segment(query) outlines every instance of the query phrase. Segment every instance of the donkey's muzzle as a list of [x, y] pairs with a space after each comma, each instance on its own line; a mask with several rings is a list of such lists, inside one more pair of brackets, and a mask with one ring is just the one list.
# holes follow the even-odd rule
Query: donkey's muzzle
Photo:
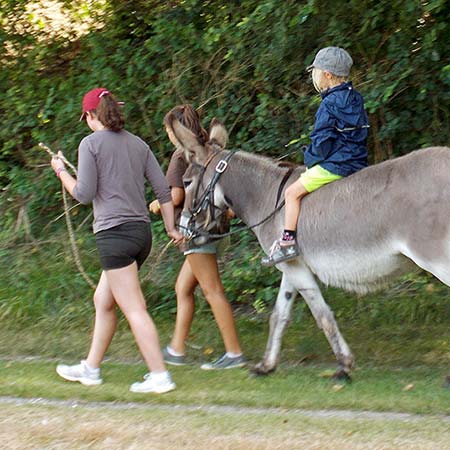
[[185, 238], [191, 239], [193, 235], [193, 231], [190, 227], [191, 223], [191, 215], [183, 211], [180, 217], [179, 226], [180, 233], [184, 235]]

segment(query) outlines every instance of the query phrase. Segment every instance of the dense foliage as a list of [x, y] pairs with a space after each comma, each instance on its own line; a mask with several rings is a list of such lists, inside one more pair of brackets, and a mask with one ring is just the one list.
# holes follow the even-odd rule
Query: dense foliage
[[[49, 158], [36, 146], [41, 140], [56, 150], [63, 150], [70, 161], [75, 161], [78, 142], [87, 132], [85, 124], [78, 122], [82, 93], [98, 85], [106, 86], [126, 102], [127, 128], [149, 142], [161, 162], [166, 166], [171, 150], [162, 126], [163, 115], [176, 104], [189, 101], [199, 108], [206, 123], [214, 116], [221, 118], [230, 130], [232, 147], [279, 157], [292, 149], [291, 159], [301, 161], [299, 145], [306, 143], [320, 99], [314, 92], [305, 69], [319, 48], [329, 45], [342, 46], [349, 50], [355, 62], [352, 79], [365, 98], [371, 126], [369, 149], [371, 162], [377, 162], [424, 146], [450, 144], [450, 84], [450, 4], [445, 0], [351, 0], [344, 2], [325, 0], [169, 0], [125, 0], [118, 2], [106, 0], [53, 0], [25, 1], [0, 0], [1, 82], [0, 108], [2, 123], [0, 128], [1, 238], [6, 243], [47, 239], [63, 222], [51, 222], [61, 211], [59, 183], [45, 164]], [[74, 210], [74, 220], [78, 226], [88, 217], [89, 208]], [[264, 276], [247, 282], [267, 280], [266, 271]], [[295, 143], [286, 149], [285, 145], [294, 139]]]

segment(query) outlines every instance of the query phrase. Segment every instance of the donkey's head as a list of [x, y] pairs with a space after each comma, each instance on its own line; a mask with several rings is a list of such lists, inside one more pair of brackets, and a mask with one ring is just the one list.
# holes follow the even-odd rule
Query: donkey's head
[[220, 178], [227, 167], [228, 161], [233, 154], [232, 152], [218, 151], [209, 155], [204, 164], [200, 164], [196, 162], [191, 163], [183, 177], [185, 189], [185, 197], [184, 208], [182, 214], [182, 225], [188, 228], [195, 239], [194, 244], [201, 245], [211, 240], [217, 239], [229, 230], [229, 218], [227, 211], [229, 207], [219, 183]]
[[223, 124], [216, 119], [212, 120], [209, 132], [196, 126], [198, 121], [186, 120], [186, 110], [183, 117], [175, 114], [170, 120], [165, 120], [166, 129], [172, 142], [179, 148], [183, 149], [190, 164], [184, 176], [185, 198], [184, 208], [180, 225], [190, 230], [191, 235], [197, 237], [197, 245], [207, 241], [211, 238], [211, 234], [221, 234], [229, 230], [229, 221], [225, 213], [226, 209], [220, 190], [216, 188], [219, 177], [226, 166], [225, 162], [220, 162], [222, 152], [228, 140], [228, 134]]

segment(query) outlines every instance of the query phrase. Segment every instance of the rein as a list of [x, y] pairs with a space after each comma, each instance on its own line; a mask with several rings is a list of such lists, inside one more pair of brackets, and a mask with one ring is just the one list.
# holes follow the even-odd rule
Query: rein
[[[196, 193], [194, 200], [194, 212], [191, 212], [191, 219], [195, 217], [209, 206], [211, 214], [214, 212], [214, 208], [220, 210], [214, 203], [214, 189], [222, 174], [228, 167], [230, 161], [235, 152], [229, 152], [225, 158], [220, 160], [216, 166], [214, 174], [209, 184], [203, 193], [200, 201], [196, 201], [196, 196], [207, 167], [212, 160], [215, 154], [208, 159], [204, 166], [198, 165], [202, 168], [201, 178], [197, 186]], [[250, 230], [263, 224], [271, 219], [284, 207], [285, 203], [284, 199], [279, 203], [282, 192], [289, 178], [293, 174], [294, 167], [289, 167], [282, 180], [279, 185], [274, 210], [263, 219], [252, 225], [244, 225], [237, 228], [226, 233], [219, 234], [211, 233], [204, 229], [187, 226], [179, 226], [193, 234], [194, 240], [196, 235], [205, 236], [211, 239], [220, 239], [235, 234], [244, 230]], [[221, 211], [222, 216], [225, 211]]]
[[[289, 167], [280, 184], [278, 189], [277, 196], [275, 204], [275, 207], [277, 207], [279, 201], [284, 187], [292, 173], [293, 173], [294, 167]], [[283, 198], [282, 204], [284, 205], [285, 202]]]

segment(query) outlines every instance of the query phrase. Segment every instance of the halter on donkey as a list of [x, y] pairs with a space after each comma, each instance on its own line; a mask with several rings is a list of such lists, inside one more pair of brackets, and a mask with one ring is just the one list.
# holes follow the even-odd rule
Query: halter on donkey
[[[436, 147], [413, 152], [405, 156], [364, 169], [351, 176], [325, 186], [304, 199], [298, 225], [300, 256], [294, 261], [281, 263], [276, 266], [283, 274], [277, 301], [270, 320], [270, 331], [264, 358], [256, 367], [257, 373], [268, 373], [276, 369], [282, 337], [290, 316], [292, 305], [297, 293], [301, 294], [326, 337], [338, 361], [337, 377], [348, 378], [355, 359], [340, 332], [332, 311], [325, 301], [315, 278], [329, 285], [363, 293], [376, 290], [392, 277], [410, 269], [412, 263], [432, 273], [444, 283], [450, 285], [450, 147]], [[175, 125], [177, 137], [190, 154], [192, 164], [184, 176], [186, 187], [185, 214], [190, 216], [192, 225], [198, 230], [215, 219], [215, 215], [230, 207], [247, 226], [263, 222], [253, 230], [266, 254], [272, 242], [282, 228], [283, 214], [275, 214], [265, 220], [274, 209], [280, 184], [287, 170], [270, 159], [243, 152], [235, 153], [220, 176], [215, 176], [215, 169], [220, 161], [229, 157], [230, 152], [193, 147], [192, 135], [179, 124]], [[203, 190], [208, 191], [215, 207], [207, 212], [198, 201], [194, 217], [190, 213], [195, 199], [201, 198]], [[305, 167], [297, 167], [286, 184], [292, 182]]]

